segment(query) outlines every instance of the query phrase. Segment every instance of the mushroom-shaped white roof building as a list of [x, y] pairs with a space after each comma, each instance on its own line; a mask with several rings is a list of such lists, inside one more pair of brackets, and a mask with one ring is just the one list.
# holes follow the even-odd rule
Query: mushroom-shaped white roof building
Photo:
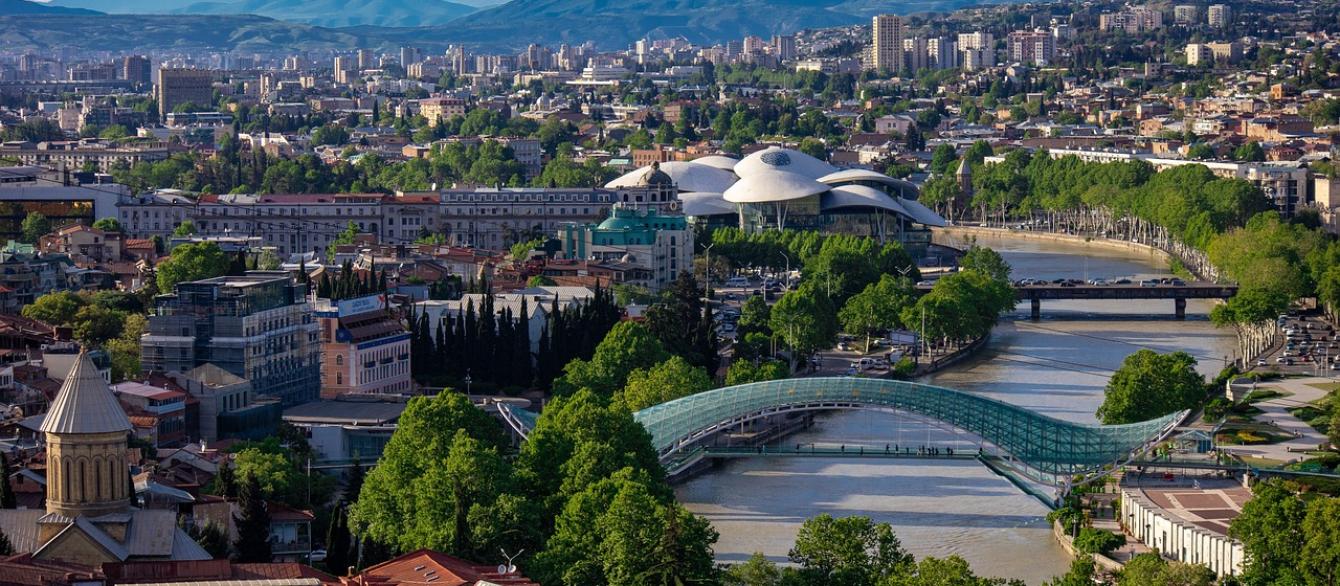
[[865, 169], [841, 169], [797, 150], [773, 146], [753, 153], [740, 160], [715, 154], [690, 161], [667, 162], [639, 168], [606, 184], [610, 188], [661, 186], [674, 191], [684, 213], [696, 223], [719, 226], [736, 225], [749, 230], [778, 229], [810, 229], [857, 234], [898, 241], [913, 251], [923, 250], [930, 240], [928, 226], [945, 226], [945, 219], [917, 201], [918, 188], [910, 182]]

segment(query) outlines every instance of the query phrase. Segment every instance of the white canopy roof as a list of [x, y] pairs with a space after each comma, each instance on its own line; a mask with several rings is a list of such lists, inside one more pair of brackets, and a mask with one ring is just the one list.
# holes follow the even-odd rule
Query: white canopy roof
[[723, 194], [724, 200], [734, 203], [764, 203], [794, 200], [822, 193], [829, 190], [828, 186], [801, 175], [787, 171], [773, 170], [769, 172], [760, 173], [743, 177]]
[[736, 215], [738, 211], [735, 204], [725, 201], [721, 193], [690, 192], [678, 194], [678, 198], [682, 204], [683, 212], [686, 216], [699, 217], [717, 215]]
[[710, 155], [691, 160], [693, 163], [708, 166], [722, 170], [733, 172], [735, 165], [739, 163], [738, 159], [722, 155]]
[[745, 157], [734, 168], [736, 175], [743, 178], [775, 171], [783, 171], [797, 174], [810, 179], [816, 179], [834, 173], [837, 169], [829, 164], [797, 150], [778, 147], [770, 147]]
[[[736, 178], [730, 171], [707, 165], [700, 164], [696, 162], [673, 161], [659, 164], [659, 170], [672, 178], [679, 190], [689, 192], [723, 192], [735, 182]], [[607, 183], [606, 188], [625, 188], [638, 186], [652, 167], [648, 166], [632, 171]]]
[[822, 196], [820, 206], [822, 211], [836, 210], [846, 208], [876, 208], [910, 216], [907, 210], [896, 200], [880, 190], [863, 185], [848, 185], [833, 188]]

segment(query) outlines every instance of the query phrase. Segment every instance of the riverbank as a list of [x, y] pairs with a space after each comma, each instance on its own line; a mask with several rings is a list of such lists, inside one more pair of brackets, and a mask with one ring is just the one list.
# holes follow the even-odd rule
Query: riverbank
[[1168, 252], [1142, 243], [1080, 235], [1058, 233], [971, 226], [949, 226], [932, 228], [932, 237], [949, 238], [955, 244], [966, 244], [979, 237], [1007, 238], [1028, 241], [1047, 243], [1059, 243], [1138, 253], [1171, 267], [1174, 259]]

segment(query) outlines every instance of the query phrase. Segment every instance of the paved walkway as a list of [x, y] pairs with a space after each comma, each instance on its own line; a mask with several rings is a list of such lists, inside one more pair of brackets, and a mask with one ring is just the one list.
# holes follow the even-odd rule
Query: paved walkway
[[1253, 404], [1263, 412], [1255, 417], [1256, 422], [1272, 424], [1283, 434], [1296, 436], [1278, 443], [1249, 446], [1221, 446], [1222, 450], [1242, 456], [1252, 456], [1293, 463], [1304, 458], [1303, 451], [1314, 450], [1328, 441], [1325, 436], [1291, 414], [1288, 410], [1321, 399], [1329, 392], [1314, 385], [1336, 384], [1337, 380], [1317, 377], [1307, 377], [1272, 381], [1258, 385], [1258, 389], [1277, 389], [1291, 395], [1271, 399]]

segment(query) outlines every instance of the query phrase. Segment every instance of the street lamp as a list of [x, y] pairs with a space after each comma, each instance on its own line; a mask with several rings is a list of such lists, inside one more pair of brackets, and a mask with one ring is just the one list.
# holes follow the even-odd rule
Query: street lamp
[[467, 385], [467, 398], [471, 393], [471, 387], [473, 380], [469, 369], [467, 369], [467, 375], [463, 378], [463, 382]]
[[711, 299], [710, 298], [710, 273], [711, 269], [710, 258], [710, 251], [716, 244], [714, 241], [713, 243], [705, 247], [705, 263], [704, 270], [705, 276], [704, 297]]
[[789, 256], [780, 250], [779, 253], [785, 259], [786, 267], [785, 277], [786, 283], [785, 287], [789, 292], [790, 280]]

